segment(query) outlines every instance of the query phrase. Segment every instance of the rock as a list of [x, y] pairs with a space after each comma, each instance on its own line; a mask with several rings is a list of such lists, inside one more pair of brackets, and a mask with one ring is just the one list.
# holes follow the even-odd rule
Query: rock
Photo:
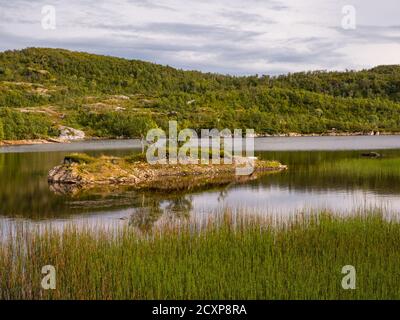
[[45, 75], [49, 74], [49, 71], [45, 70], [36, 70], [36, 72], [40, 74]]
[[85, 138], [85, 134], [83, 131], [69, 127], [63, 126], [59, 126], [60, 134], [59, 138], [63, 140], [81, 140]]
[[52, 184], [49, 184], [50, 191], [51, 191], [56, 194], [61, 195], [65, 195], [72, 196], [80, 192], [81, 188], [81, 186], [77, 184], [56, 183], [50, 183]]
[[56, 166], [56, 167], [49, 171], [48, 178], [48, 182], [53, 183], [74, 184], [75, 184], [79, 183], [80, 179], [80, 178], [74, 175], [72, 170], [68, 170], [70, 169], [64, 165], [59, 165], [61, 166]]
[[[273, 172], [277, 172], [288, 168], [278, 163], [269, 163], [263, 160], [259, 160], [255, 157], [233, 157], [233, 164], [209, 165], [200, 164], [184, 165], [179, 164], [159, 165], [152, 166], [144, 162], [137, 162], [130, 164], [125, 162], [121, 159], [106, 157], [102, 157], [96, 160], [95, 165], [88, 166], [85, 164], [68, 161], [62, 165], [56, 167], [49, 172], [48, 177], [49, 185], [56, 184], [53, 190], [59, 193], [57, 190], [61, 191], [90, 189], [95, 186], [102, 186], [109, 185], [113, 186], [122, 185], [128, 186], [139, 189], [174, 190], [194, 188], [207, 185], [217, 185], [239, 181], [244, 181], [244, 179], [254, 179], [268, 171]], [[253, 170], [246, 176], [236, 174], [238, 168], [241, 168], [249, 163], [253, 163]], [[69, 185], [64, 188], [59, 187], [63, 184]], [[71, 188], [71, 185], [76, 185], [76, 188]]]
[[130, 100], [130, 97], [123, 95], [115, 95], [111, 97], [113, 97], [113, 98], [121, 100]]
[[257, 157], [249, 157], [237, 156], [233, 156], [233, 164], [240, 164], [238, 165], [252, 163], [258, 159]]
[[368, 134], [371, 136], [377, 136], [375, 135], [379, 136], [380, 134], [380, 132], [378, 131], [372, 131]]
[[58, 138], [54, 138], [50, 137], [46, 139], [49, 143], [65, 143], [66, 141], [62, 139]]
[[361, 156], [366, 157], [373, 158], [377, 158], [381, 157], [381, 154], [380, 154], [376, 152], [370, 152], [366, 153], [362, 153]]

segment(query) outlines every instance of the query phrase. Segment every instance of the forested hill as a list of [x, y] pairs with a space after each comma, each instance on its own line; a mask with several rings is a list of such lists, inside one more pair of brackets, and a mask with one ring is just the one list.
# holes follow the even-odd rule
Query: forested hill
[[338, 132], [366, 132], [373, 131], [400, 132], [400, 66], [382, 66], [358, 72], [306, 72], [274, 77], [263, 76], [237, 77], [181, 70], [141, 61], [102, 56], [59, 49], [31, 48], [18, 51], [7, 51], [0, 54], [0, 139], [24, 139], [57, 136], [60, 124], [84, 130], [88, 135], [104, 137], [136, 137], [149, 128], [157, 126], [165, 128], [169, 120], [178, 120], [180, 127], [201, 128], [254, 128], [259, 134], [298, 133], [326, 133], [334, 128]]
[[297, 73], [289, 75], [281, 76], [273, 81], [275, 85], [286, 88], [301, 89], [309, 91], [343, 97], [360, 98], [383, 98], [395, 101], [400, 103], [400, 65], [387, 65], [385, 66], [379, 66], [369, 70], [344, 72], [309, 72]]

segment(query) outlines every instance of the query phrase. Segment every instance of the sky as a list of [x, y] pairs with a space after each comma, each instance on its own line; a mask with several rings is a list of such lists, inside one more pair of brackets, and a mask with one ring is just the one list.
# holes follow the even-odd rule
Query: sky
[[300, 71], [362, 69], [384, 64], [400, 64], [400, 0], [394, 0], [173, 0], [28, 0], [0, 0], [0, 50], [19, 49], [27, 47], [53, 47], [148, 61], [183, 69], [236, 75], [265, 74], [274, 75]]

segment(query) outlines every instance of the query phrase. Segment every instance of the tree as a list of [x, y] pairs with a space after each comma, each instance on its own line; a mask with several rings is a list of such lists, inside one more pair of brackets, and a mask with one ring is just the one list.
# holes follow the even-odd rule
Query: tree
[[4, 132], [3, 123], [1, 119], [0, 120], [0, 140], [3, 140], [4, 138]]

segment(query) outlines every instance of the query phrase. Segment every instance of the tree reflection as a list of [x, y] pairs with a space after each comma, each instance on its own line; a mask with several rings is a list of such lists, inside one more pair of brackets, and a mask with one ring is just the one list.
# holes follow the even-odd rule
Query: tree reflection
[[174, 215], [175, 217], [180, 218], [186, 218], [190, 216], [190, 213], [193, 208], [192, 201], [192, 197], [190, 196], [177, 196], [177, 197], [173, 199], [168, 201], [168, 205], [166, 206], [165, 211]]
[[160, 220], [164, 216], [171, 220], [176, 219], [188, 219], [193, 208], [192, 201], [192, 197], [181, 193], [171, 194], [166, 198], [165, 194], [153, 194], [143, 193], [141, 203], [139, 207], [135, 208], [130, 217], [129, 225], [138, 228], [140, 231], [145, 232], [151, 231], [156, 222]]

